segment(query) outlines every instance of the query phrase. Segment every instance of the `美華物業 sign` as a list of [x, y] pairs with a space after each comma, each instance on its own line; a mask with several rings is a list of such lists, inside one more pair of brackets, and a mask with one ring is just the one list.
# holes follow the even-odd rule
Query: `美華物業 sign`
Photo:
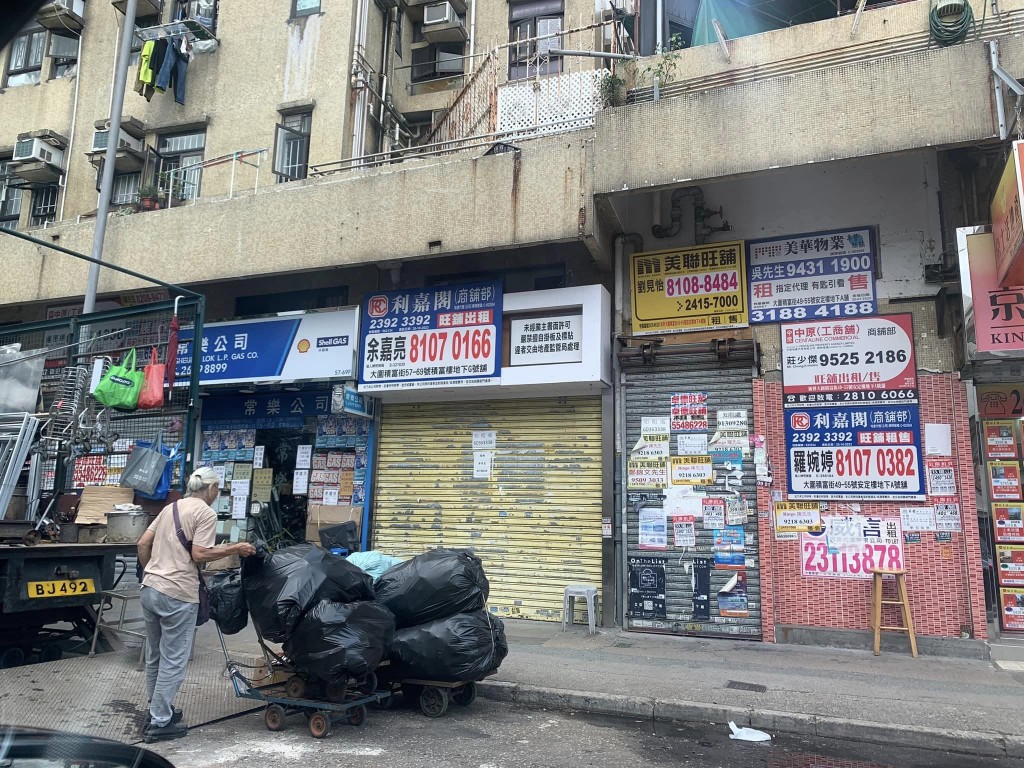
[[631, 286], [633, 313], [632, 332], [636, 335], [738, 328], [748, 326], [747, 289], [743, 241], [735, 241], [654, 252], [632, 254], [631, 260]]
[[500, 281], [484, 283], [384, 292], [369, 295], [364, 302], [361, 346], [360, 391], [380, 391], [442, 386], [446, 387], [500, 384], [502, 297]]
[[751, 241], [747, 242], [749, 283], [750, 320], [751, 324], [810, 319], [845, 318], [875, 314], [877, 307], [875, 284], [876, 253], [873, 228], [868, 227], [854, 228]]

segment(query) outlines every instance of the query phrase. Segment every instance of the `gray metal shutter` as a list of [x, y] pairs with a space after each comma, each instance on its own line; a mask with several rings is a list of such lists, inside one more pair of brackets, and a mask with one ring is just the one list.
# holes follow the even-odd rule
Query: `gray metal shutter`
[[[697, 547], [683, 551], [672, 547], [673, 539], [669, 520], [669, 546], [666, 553], [638, 549], [638, 505], [630, 503], [627, 508], [627, 558], [666, 554], [666, 620], [646, 620], [627, 616], [627, 629], [677, 634], [757, 639], [761, 638], [761, 594], [756, 483], [752, 456], [744, 457], [742, 482], [736, 486], [747, 500], [750, 510], [744, 527], [748, 606], [748, 616], [742, 618], [724, 617], [718, 613], [717, 593], [737, 571], [713, 569], [710, 576], [710, 621], [694, 621], [692, 611], [693, 588], [685, 566], [696, 558], [713, 558], [713, 533], [704, 530], [699, 519], [696, 525]], [[708, 392], [709, 435], [715, 432], [718, 410], [742, 409], [747, 411], [749, 433], [754, 435], [752, 383], [754, 358], [722, 361], [712, 354], [677, 355], [646, 365], [631, 361], [623, 361], [627, 446], [634, 446], [639, 438], [642, 416], [667, 416], [670, 411], [670, 398], [674, 393]], [[660, 500], [651, 500], [648, 506], [661, 506]], [[670, 454], [676, 455], [674, 436]], [[712, 487], [704, 489], [710, 495], [715, 495]], [[628, 587], [625, 597], [628, 606]]]

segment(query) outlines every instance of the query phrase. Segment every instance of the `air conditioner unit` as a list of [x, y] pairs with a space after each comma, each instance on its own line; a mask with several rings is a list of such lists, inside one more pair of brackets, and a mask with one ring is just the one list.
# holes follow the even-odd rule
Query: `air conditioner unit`
[[[122, 129], [119, 134], [118, 149], [130, 149], [139, 152], [144, 151], [144, 144], [141, 139], [137, 139], [129, 135]], [[96, 152], [105, 151], [108, 146], [110, 130], [108, 128], [94, 131], [91, 151]]]
[[438, 24], [450, 24], [458, 21], [458, 16], [452, 6], [448, 1], [424, 6], [424, 13], [423, 26], [428, 26]]
[[40, 161], [59, 167], [63, 167], [63, 150], [56, 147], [38, 138], [17, 140], [12, 158], [13, 161]]

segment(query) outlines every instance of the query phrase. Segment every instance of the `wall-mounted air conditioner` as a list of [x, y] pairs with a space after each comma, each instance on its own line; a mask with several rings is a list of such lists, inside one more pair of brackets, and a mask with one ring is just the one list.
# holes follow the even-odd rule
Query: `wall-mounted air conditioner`
[[[144, 142], [131, 136], [122, 129], [119, 134], [118, 149], [130, 149], [139, 152], [144, 152]], [[108, 128], [94, 131], [91, 151], [96, 152], [107, 150], [109, 140], [110, 132]]]
[[458, 16], [452, 6], [448, 1], [424, 6], [424, 15], [423, 24], [425, 27], [436, 24], [450, 24], [458, 21]]
[[12, 160], [17, 162], [26, 161], [41, 161], [59, 167], [63, 167], [63, 150], [56, 147], [38, 138], [31, 138], [16, 141]]

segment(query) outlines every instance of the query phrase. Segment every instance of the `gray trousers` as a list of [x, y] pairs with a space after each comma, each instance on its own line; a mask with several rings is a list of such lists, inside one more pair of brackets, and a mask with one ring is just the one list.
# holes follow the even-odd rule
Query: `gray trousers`
[[147, 636], [146, 661], [146, 679], [150, 708], [151, 726], [162, 727], [169, 722], [173, 713], [172, 703], [184, 680], [194, 638], [198, 604], [179, 601], [149, 587], [142, 587], [140, 601], [142, 606]]

